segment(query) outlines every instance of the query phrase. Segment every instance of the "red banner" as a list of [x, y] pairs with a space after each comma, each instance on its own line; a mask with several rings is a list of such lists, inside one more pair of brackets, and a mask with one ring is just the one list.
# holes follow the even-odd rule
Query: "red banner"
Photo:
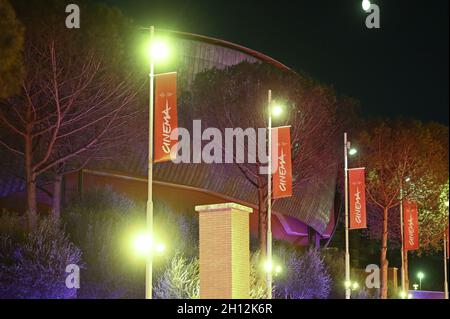
[[412, 201], [406, 200], [403, 202], [404, 226], [404, 244], [405, 250], [415, 250], [419, 249], [419, 235], [418, 216], [418, 212], [417, 203]]
[[362, 229], [367, 228], [366, 214], [366, 198], [365, 175], [365, 168], [358, 168], [356, 169], [349, 169], [349, 200], [350, 216], [350, 229]]
[[170, 161], [176, 157], [176, 151], [172, 152], [172, 148], [179, 142], [170, 138], [171, 133], [178, 128], [177, 105], [177, 73], [167, 73], [167, 74], [156, 75], [155, 86], [155, 96], [154, 147], [154, 162], [156, 163]]
[[292, 172], [291, 149], [290, 126], [285, 126], [287, 127], [272, 128], [272, 150], [273, 158], [272, 156], [273, 174], [273, 198], [284, 198], [292, 196]]

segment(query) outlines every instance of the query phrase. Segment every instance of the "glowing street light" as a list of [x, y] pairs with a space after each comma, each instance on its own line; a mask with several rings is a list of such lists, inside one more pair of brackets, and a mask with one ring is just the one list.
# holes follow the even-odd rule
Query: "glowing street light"
[[362, 3], [362, 7], [364, 11], [368, 11], [370, 9], [371, 3], [369, 0], [363, 0]]
[[[150, 67], [149, 104], [149, 119], [148, 123], [149, 127], [148, 159], [148, 163], [147, 194], [146, 219], [146, 232], [151, 239], [153, 235], [153, 192], [152, 188], [153, 180], [153, 148], [154, 102], [155, 94], [154, 90], [155, 72], [155, 62], [157, 62], [168, 57], [170, 51], [168, 46], [165, 42], [155, 39], [155, 29], [152, 25], [149, 30], [150, 32], [150, 41], [149, 50]], [[153, 252], [147, 254], [146, 262], [145, 297], [147, 299], [152, 299], [153, 273]], [[161, 252], [165, 249], [161, 244], [151, 248], [156, 249], [156, 252]], [[147, 239], [146, 247], [149, 244]], [[139, 243], [138, 247], [142, 245]]]
[[408, 295], [405, 291], [401, 291], [400, 293], [400, 297], [401, 299], [405, 299], [409, 296]]
[[284, 109], [281, 105], [277, 104], [276, 104], [272, 106], [271, 113], [272, 116], [277, 117], [281, 116], [283, 113], [283, 109]]
[[147, 233], [143, 233], [136, 236], [134, 239], [133, 245], [136, 252], [140, 255], [146, 255], [150, 253], [152, 249], [153, 243], [152, 237], [148, 234]]
[[357, 154], [358, 152], [356, 148], [350, 148], [348, 154], [349, 152], [349, 155], [353, 156]]
[[349, 192], [348, 161], [348, 155], [353, 156], [357, 154], [357, 148], [352, 148], [346, 132], [344, 134], [344, 163], [345, 193], [345, 280], [350, 284], [346, 284], [345, 289], [345, 299], [351, 299], [351, 293], [352, 289], [350, 269], [350, 261], [349, 238]]
[[150, 56], [153, 60], [158, 61], [166, 59], [169, 56], [170, 50], [166, 42], [160, 41], [154, 41], [150, 46]]
[[268, 299], [272, 299], [273, 266], [272, 261], [272, 227], [271, 223], [272, 207], [272, 172], [270, 168], [272, 167], [272, 116], [277, 117], [281, 116], [283, 112], [283, 108], [280, 104], [275, 104], [272, 100], [272, 91], [268, 89], [268, 102], [267, 106], [268, 118], [268, 163], [267, 186], [268, 184], [267, 191], [267, 237], [266, 235], [267, 241], [267, 250], [266, 254], [268, 259], [267, 263], [272, 267], [270, 271], [266, 271], [267, 273], [266, 282]]
[[354, 282], [352, 285], [352, 290], [356, 290], [359, 289], [359, 283], [358, 282]]
[[278, 275], [282, 273], [282, 267], [278, 265], [278, 266], [275, 267], [275, 274]]
[[423, 272], [419, 272], [417, 275], [417, 276], [419, 280], [419, 289], [422, 290], [422, 280], [424, 279], [425, 275]]

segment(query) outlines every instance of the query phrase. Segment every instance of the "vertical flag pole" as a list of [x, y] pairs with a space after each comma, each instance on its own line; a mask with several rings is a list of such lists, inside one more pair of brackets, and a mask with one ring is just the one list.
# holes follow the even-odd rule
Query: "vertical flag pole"
[[[154, 38], [154, 26], [150, 26], [150, 68], [149, 107], [149, 124], [148, 159], [148, 179], [147, 183], [148, 193], [148, 197], [146, 210], [147, 224], [146, 222], [147, 231], [150, 242], [149, 245], [153, 240], [153, 208], [152, 191], [153, 173], [152, 169], [153, 161], [153, 127], [154, 93], [154, 59], [151, 50]], [[152, 299], [152, 268], [153, 258], [151, 250], [149, 248], [146, 261], [146, 276], [145, 299]]]
[[402, 291], [403, 293], [407, 293], [406, 288], [406, 279], [405, 260], [404, 239], [404, 225], [403, 198], [403, 182], [401, 179], [400, 184], [400, 225], [401, 231], [400, 229], [401, 235], [401, 283]]
[[348, 189], [348, 151], [349, 147], [347, 137], [347, 133], [344, 133], [344, 158], [345, 192], [345, 284], [346, 288], [345, 293], [346, 299], [351, 299], [350, 266], [349, 242], [349, 209], [348, 204], [349, 200]]
[[444, 235], [444, 276], [444, 297], [445, 299], [449, 299], [448, 282], [447, 263], [447, 257], [448, 259], [447, 252], [447, 241], [449, 240], [447, 237], [447, 233], [445, 230]]
[[269, 266], [267, 270], [267, 287], [268, 299], [272, 299], [272, 230], [271, 219], [272, 203], [271, 199], [272, 187], [272, 121], [271, 108], [272, 92], [270, 89], [268, 92], [268, 179], [267, 210], [267, 258], [267, 262]]

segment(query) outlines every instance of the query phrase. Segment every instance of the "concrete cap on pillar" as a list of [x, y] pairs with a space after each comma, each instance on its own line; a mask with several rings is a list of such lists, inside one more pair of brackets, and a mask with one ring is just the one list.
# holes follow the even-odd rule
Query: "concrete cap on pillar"
[[253, 209], [249, 207], [234, 203], [223, 203], [219, 204], [205, 205], [196, 206], [195, 209], [198, 212], [210, 212], [221, 211], [221, 212], [229, 210], [233, 210], [240, 211], [248, 213], [252, 213]]

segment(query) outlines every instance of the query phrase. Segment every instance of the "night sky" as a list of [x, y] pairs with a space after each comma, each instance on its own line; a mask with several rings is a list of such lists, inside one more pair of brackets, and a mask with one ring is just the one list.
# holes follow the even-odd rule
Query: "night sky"
[[295, 70], [306, 72], [322, 82], [333, 85], [339, 92], [360, 99], [364, 114], [376, 116], [400, 116], [437, 121], [449, 125], [449, 59], [449, 7], [449, 0], [372, 0], [381, 7], [381, 29], [367, 29], [365, 25], [366, 13], [362, 11], [361, 0], [297, 0], [293, 1], [221, 0], [98, 0], [105, 3], [116, 5], [126, 14], [142, 25], [153, 25], [157, 27], [195, 33], [227, 40], [267, 54]]

